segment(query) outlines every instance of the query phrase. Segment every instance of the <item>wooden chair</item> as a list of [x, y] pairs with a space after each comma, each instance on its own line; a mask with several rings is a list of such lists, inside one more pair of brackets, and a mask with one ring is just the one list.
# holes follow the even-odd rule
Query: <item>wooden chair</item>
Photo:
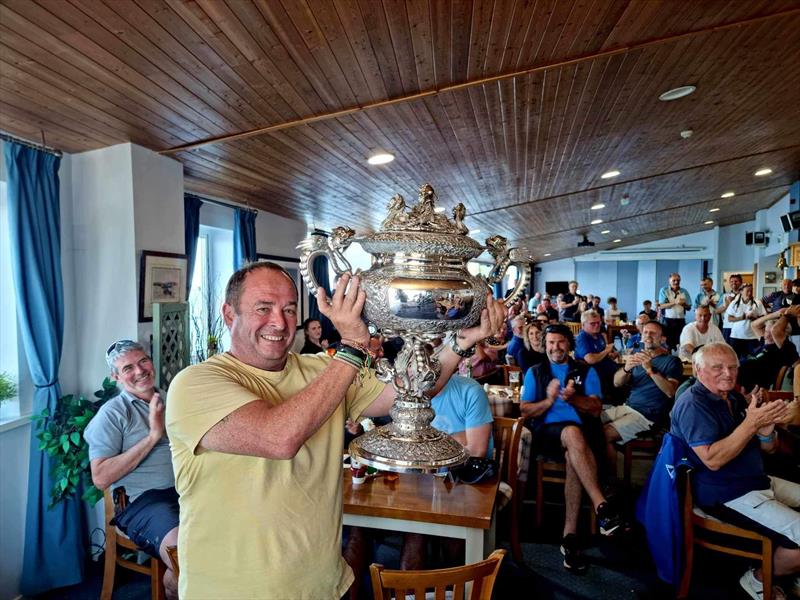
[[789, 366], [784, 365], [780, 369], [777, 374], [775, 383], [772, 388], [773, 390], [778, 391], [782, 390], [784, 380], [789, 369]]
[[[151, 600], [165, 600], [166, 597], [163, 584], [163, 579], [166, 567], [162, 561], [151, 557], [148, 564], [139, 564], [135, 561], [123, 557], [124, 552], [135, 553], [139, 551], [135, 543], [111, 523], [115, 513], [111, 490], [107, 488], [104, 495], [105, 527], [105, 557], [103, 582], [100, 600], [110, 600], [112, 596], [116, 570], [117, 566], [151, 576]], [[177, 576], [177, 551], [173, 548], [170, 555]], [[125, 498], [124, 489], [119, 498]], [[124, 508], [124, 503], [119, 509]]]
[[649, 431], [641, 433], [638, 437], [625, 444], [618, 443], [614, 445], [617, 451], [623, 453], [624, 463], [623, 479], [625, 488], [630, 490], [631, 482], [632, 464], [634, 460], [654, 460], [661, 447], [664, 433], [669, 432], [669, 424], [663, 427], [655, 427]]
[[519, 452], [522, 432], [524, 425], [524, 418], [514, 418], [495, 417], [493, 425], [493, 436], [495, 455], [499, 468], [500, 479], [511, 487], [512, 494], [509, 506], [510, 513], [510, 540], [513, 558], [517, 561], [522, 561], [519, 531], [519, 513], [522, 500], [523, 486], [518, 486], [519, 460]]
[[581, 323], [571, 322], [565, 322], [565, 323], [569, 328], [574, 336], [577, 336], [581, 331], [582, 330]]
[[[679, 598], [686, 598], [689, 592], [693, 566], [694, 548], [698, 546], [726, 554], [754, 559], [761, 562], [763, 574], [763, 598], [767, 599], [772, 598], [772, 582], [773, 552], [772, 541], [768, 538], [752, 531], [722, 522], [694, 506], [689, 472], [684, 472], [681, 476], [685, 479], [682, 511], [684, 534], [684, 549], [685, 565], [677, 596]], [[741, 545], [748, 542], [752, 544], [757, 543], [761, 546], [760, 551], [741, 550]], [[713, 541], [702, 537], [704, 532], [712, 532]], [[719, 539], [725, 537], [725, 542]]]
[[460, 567], [442, 569], [413, 571], [387, 570], [380, 564], [371, 564], [370, 569], [374, 600], [406, 599], [407, 593], [417, 600], [426, 600], [426, 590], [433, 589], [437, 600], [444, 600], [446, 590], [452, 589], [452, 600], [464, 600], [468, 581], [473, 583], [469, 596], [470, 600], [490, 600], [495, 580], [506, 551], [500, 549], [494, 551], [486, 560], [473, 564]]
[[[542, 456], [536, 456], [536, 527], [540, 529], [543, 518], [544, 494], [544, 483], [559, 483], [562, 489], [566, 481], [565, 477], [566, 469], [565, 463], [548, 459]], [[592, 506], [589, 506], [590, 522], [590, 529], [593, 533], [597, 531], [596, 515]]]

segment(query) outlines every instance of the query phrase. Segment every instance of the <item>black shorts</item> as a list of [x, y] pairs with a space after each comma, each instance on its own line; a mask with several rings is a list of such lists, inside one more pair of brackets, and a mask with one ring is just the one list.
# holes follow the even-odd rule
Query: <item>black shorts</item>
[[130, 503], [127, 508], [113, 519], [112, 523], [125, 533], [141, 550], [154, 557], [159, 557], [159, 549], [162, 541], [168, 532], [179, 525], [179, 497], [174, 487], [150, 490], [143, 493]]

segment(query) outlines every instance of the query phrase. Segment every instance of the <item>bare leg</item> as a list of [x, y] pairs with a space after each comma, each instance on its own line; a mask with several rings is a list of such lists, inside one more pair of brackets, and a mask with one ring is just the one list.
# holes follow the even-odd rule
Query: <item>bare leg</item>
[[178, 596], [178, 584], [177, 577], [174, 571], [172, 562], [167, 552], [167, 548], [173, 546], [177, 546], [179, 528], [175, 527], [166, 534], [162, 540], [159, 548], [159, 552], [161, 559], [167, 567], [164, 576], [164, 582], [165, 594], [169, 600], [177, 600]]
[[597, 476], [597, 467], [595, 459], [580, 429], [576, 426], [568, 426], [563, 429], [561, 435], [562, 446], [566, 448], [565, 456], [569, 465], [574, 469], [583, 487], [589, 496], [595, 509], [606, 500], [600, 489]]
[[[790, 549], [778, 547], [774, 551], [773, 569], [774, 575], [778, 577], [800, 573], [800, 549]], [[757, 578], [761, 581], [761, 569], [759, 568], [756, 573]]]
[[604, 425], [604, 433], [607, 445], [607, 455], [610, 480], [616, 480], [617, 476], [617, 451], [613, 443], [621, 439], [620, 435], [610, 422]]
[[343, 554], [345, 560], [354, 572], [354, 580], [349, 592], [351, 600], [357, 600], [361, 581], [366, 570], [367, 562], [367, 547], [369, 540], [365, 529], [360, 527], [351, 526], [349, 530], [349, 536]]
[[566, 467], [566, 478], [564, 491], [565, 497], [565, 520], [563, 534], [565, 536], [570, 533], [577, 533], [577, 527], [582, 491], [582, 487], [579, 478], [570, 461], [567, 456]]

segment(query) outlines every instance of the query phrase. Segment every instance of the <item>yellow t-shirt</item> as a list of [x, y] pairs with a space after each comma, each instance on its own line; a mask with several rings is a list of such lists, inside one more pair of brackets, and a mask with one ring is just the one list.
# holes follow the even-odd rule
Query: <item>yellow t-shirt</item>
[[165, 420], [171, 445], [176, 485], [180, 498], [180, 524], [178, 548], [180, 563], [179, 595], [183, 600], [212, 599], [340, 599], [354, 578], [341, 553], [342, 498], [341, 483], [345, 418], [357, 419], [385, 387], [371, 373], [360, 388], [356, 381], [347, 391], [345, 400], [291, 460], [275, 460], [210, 451], [197, 447], [202, 437], [222, 418], [255, 399], [263, 399], [276, 406], [307, 386], [326, 366], [331, 358], [324, 355], [299, 355], [289, 354], [285, 368], [278, 372], [265, 371], [246, 365], [227, 354], [216, 355], [204, 363], [182, 370], [170, 385]]

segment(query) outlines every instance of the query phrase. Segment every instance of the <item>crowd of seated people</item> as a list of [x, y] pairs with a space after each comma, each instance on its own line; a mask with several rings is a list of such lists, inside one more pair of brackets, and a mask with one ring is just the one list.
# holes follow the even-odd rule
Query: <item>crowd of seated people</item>
[[[507, 362], [520, 366], [523, 384], [519, 408], [532, 435], [532, 453], [565, 463], [565, 516], [560, 545], [565, 569], [580, 573], [590, 566], [577, 525], [582, 492], [589, 496], [602, 535], [616, 535], [630, 529], [616, 483], [617, 447], [667, 428], [693, 452], [699, 464], [695, 479], [697, 503], [720, 518], [769, 534], [775, 540], [775, 575], [795, 575], [800, 571], [799, 488], [791, 476], [775, 477], [762, 464], [760, 453], [776, 451], [777, 424], [786, 418], [792, 404], [768, 402], [763, 390], [775, 385], [781, 367], [800, 369], [800, 357], [792, 338], [800, 311], [800, 280], [784, 282], [781, 292], [765, 300], [755, 299], [751, 288], [736, 274], [728, 282], [731, 293], [717, 294], [708, 278], [701, 281], [694, 301], [676, 272], [658, 293], [657, 311], [648, 299], [636, 318], [636, 332], [622, 329], [619, 349], [604, 334], [604, 327], [619, 326], [622, 311], [612, 296], [603, 310], [598, 295], [579, 293], [575, 280], [553, 305], [550, 295], [541, 293], [515, 301], [505, 314], [496, 306], [492, 329], [481, 328], [482, 338], [471, 330], [469, 351], [460, 346], [457, 334], [434, 350], [451, 372], [458, 367], [461, 374], [444, 381], [430, 400], [437, 414], [434, 425], [450, 434], [474, 456], [493, 456], [491, 405], [482, 383], [501, 383], [502, 366]], [[240, 437], [226, 440], [218, 430], [218, 422], [226, 426], [226, 412], [202, 431], [181, 430], [176, 405], [190, 412], [191, 385], [184, 373], [170, 397], [172, 420], [164, 425], [164, 405], [153, 382], [151, 363], [138, 343], [118, 342], [110, 348], [106, 359], [123, 389], [122, 399], [105, 407], [87, 429], [93, 477], [100, 487], [124, 485], [132, 503], [117, 521], [154, 556], [164, 556], [165, 546], [178, 540], [174, 463], [179, 474], [186, 464], [168, 460], [167, 432], [186, 447], [184, 461], [194, 461], [189, 447], [230, 455], [262, 456], [262, 449], [238, 447]], [[327, 366], [352, 366], [353, 357], [393, 360], [400, 348], [395, 341], [367, 335], [358, 308], [327, 309], [345, 329], [335, 334], [342, 357], [320, 355], [328, 348], [319, 320], [304, 321], [306, 357], [288, 352], [293, 336], [281, 334], [281, 370], [294, 363], [313, 367], [319, 378]], [[370, 374], [346, 412], [347, 441], [364, 430], [356, 417], [385, 415], [393, 398]], [[227, 304], [233, 326], [243, 317], [236, 304], [249, 301], [245, 284], [256, 279], [283, 291], [280, 299], [289, 302], [295, 293], [279, 269], [240, 273], [241, 298], [233, 294]], [[364, 570], [364, 532], [353, 528], [345, 555], [357, 574]], [[401, 565], [407, 568], [425, 567], [424, 538], [408, 537]], [[157, 508], [158, 545], [144, 543], [152, 534], [136, 521]], [[741, 578], [742, 588], [757, 599], [762, 573], [749, 569]], [[145, 486], [137, 476], [156, 464], [160, 473]], [[355, 376], [348, 369], [337, 391], [343, 395]], [[694, 362], [695, 374], [680, 388], [687, 375], [681, 360]], [[260, 391], [250, 391], [235, 402], [245, 408]], [[175, 577], [167, 573], [168, 594], [177, 594]], [[131, 426], [112, 413], [118, 409], [129, 414]], [[251, 341], [240, 337], [236, 348], [250, 350]], [[191, 577], [203, 582], [198, 572], [187, 569]], [[280, 453], [262, 459], [284, 461]], [[216, 362], [234, 361], [230, 352]], [[336, 293], [345, 298], [346, 282]], [[693, 310], [695, 319], [687, 325], [686, 317]], [[252, 364], [262, 369], [260, 354]], [[307, 426], [303, 434], [310, 437], [313, 427]], [[129, 441], [126, 427], [136, 431]], [[800, 393], [800, 375], [793, 384]]]

